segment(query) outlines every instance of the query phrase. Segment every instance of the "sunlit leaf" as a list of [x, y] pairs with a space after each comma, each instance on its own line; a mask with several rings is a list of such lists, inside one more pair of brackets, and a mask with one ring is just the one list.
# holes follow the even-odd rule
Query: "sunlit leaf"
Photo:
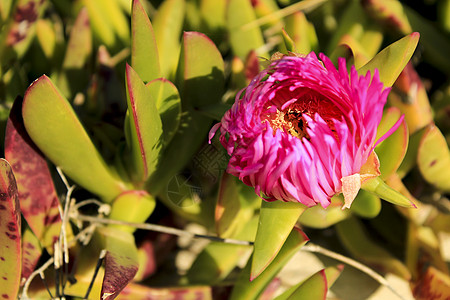
[[6, 160], [0, 158], [0, 245], [3, 245], [0, 248], [0, 293], [4, 299], [15, 299], [19, 290], [21, 271], [22, 250], [21, 247], [21, 220], [17, 186], [15, 180], [12, 169]]
[[66, 174], [80, 185], [106, 200], [110, 201], [123, 191], [124, 187], [123, 183], [114, 176], [93, 144], [68, 102], [61, 94], [48, 77], [42, 76], [31, 85], [26, 92], [23, 104], [22, 112], [26, 130], [33, 141], [46, 156]]
[[[251, 27], [244, 27], [256, 19], [255, 14], [250, 0], [232, 0], [228, 2], [227, 15], [227, 26], [229, 33], [231, 47], [235, 55], [244, 60], [251, 50], [255, 50], [261, 48], [264, 44], [262, 33], [260, 28], [255, 26]], [[268, 53], [264, 50], [257, 50], [259, 55], [268, 58]]]
[[155, 99], [157, 109], [161, 119], [163, 134], [163, 142], [164, 146], [168, 145], [177, 131], [181, 117], [181, 100], [177, 88], [168, 80], [161, 78], [160, 79], [156, 79], [148, 83], [147, 86], [153, 99]]
[[184, 18], [185, 8], [185, 0], [166, 0], [159, 6], [158, 11], [155, 17], [152, 21], [159, 54], [162, 77], [171, 78], [176, 68], [180, 46], [179, 40], [181, 35]]
[[[120, 195], [112, 202], [111, 207], [111, 211], [109, 216], [111, 219], [129, 222], [140, 223], [144, 223], [154, 210], [156, 203], [154, 198], [145, 191], [126, 191]], [[136, 228], [124, 225], [111, 225], [111, 227], [118, 228], [123, 231], [128, 232], [135, 232]]]
[[[278, 200], [271, 202], [263, 201], [261, 206], [260, 215], [260, 219], [257, 234], [255, 240], [251, 266], [251, 273], [250, 280], [254, 280], [256, 278], [270, 265], [277, 255], [291, 232], [298, 219], [306, 207], [300, 203], [292, 202], [283, 202]], [[270, 244], [266, 242], [270, 240]]]
[[134, 277], [138, 269], [138, 256], [136, 247], [134, 242], [134, 238], [131, 234], [112, 228], [101, 228], [99, 231], [104, 238], [106, 252], [105, 261], [105, 271], [102, 286], [101, 295], [101, 299], [108, 300], [115, 299], [118, 295]]
[[128, 121], [130, 126], [131, 136], [129, 141], [132, 155], [133, 172], [136, 174], [134, 180], [138, 183], [143, 183], [155, 170], [157, 166], [162, 146], [162, 122], [156, 107], [156, 103], [149, 90], [134, 69], [127, 65], [126, 68], [126, 75], [127, 99], [129, 115]]
[[144, 9], [140, 0], [134, 0], [132, 8], [131, 25], [131, 65], [133, 68], [139, 75], [144, 82], [150, 82], [150, 81], [161, 77], [158, 49], [157, 47], [152, 25]]
[[388, 186], [380, 177], [377, 177], [372, 179], [367, 180], [366, 182], [362, 184], [362, 189], [373, 193], [382, 199], [397, 205], [411, 208], [415, 208], [415, 204], [409, 199], [400, 193]]
[[436, 126], [429, 126], [426, 130], [420, 142], [417, 159], [418, 166], [421, 173], [425, 180], [436, 187], [445, 191], [450, 191], [450, 182], [448, 179], [450, 175], [450, 152], [445, 138]]
[[251, 273], [252, 257], [248, 260], [247, 264], [240, 274], [231, 294], [230, 300], [247, 299], [257, 299], [258, 295], [260, 295], [264, 289], [280, 270], [289, 260], [308, 240], [305, 234], [298, 228], [294, 227], [288, 236], [283, 246], [276, 255], [270, 265], [256, 278], [250, 281]]
[[374, 70], [378, 68], [380, 80], [388, 87], [392, 86], [399, 75], [410, 59], [415, 50], [420, 36], [418, 32], [414, 32], [388, 46], [380, 52], [365, 65], [358, 69], [358, 73], [365, 75], [369, 70], [373, 74]]

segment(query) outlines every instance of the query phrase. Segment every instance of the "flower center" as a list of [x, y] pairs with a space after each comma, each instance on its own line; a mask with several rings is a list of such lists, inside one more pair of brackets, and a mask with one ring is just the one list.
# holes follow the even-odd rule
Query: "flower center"
[[[274, 98], [269, 102], [267, 107], [261, 115], [262, 122], [268, 121], [275, 133], [276, 130], [279, 129], [293, 136], [302, 139], [303, 137], [310, 139], [307, 132], [308, 124], [304, 116], [308, 115], [312, 120], [317, 112], [335, 134], [336, 131], [333, 119], [340, 119], [343, 114], [333, 103], [330, 99], [310, 89], [303, 89], [294, 99], [291, 92], [287, 95], [286, 91], [280, 90]], [[290, 103], [286, 105], [289, 101]]]

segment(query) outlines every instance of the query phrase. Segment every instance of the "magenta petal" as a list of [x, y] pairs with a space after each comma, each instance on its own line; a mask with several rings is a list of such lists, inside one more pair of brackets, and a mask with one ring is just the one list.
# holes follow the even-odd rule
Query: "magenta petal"
[[[389, 89], [385, 89], [379, 79], [378, 70], [360, 77], [354, 67], [348, 72], [345, 59], [339, 59], [338, 68], [323, 54], [319, 55], [320, 59], [312, 52], [305, 57], [287, 56], [272, 62], [270, 66], [255, 77], [249, 85], [237, 94], [234, 105], [210, 131], [210, 140], [220, 127], [220, 141], [231, 157], [227, 171], [238, 177], [246, 184], [255, 188], [255, 192], [268, 201], [278, 200], [299, 202], [310, 207], [320, 203], [324, 208], [329, 205], [332, 196], [342, 192], [342, 177], [358, 174], [372, 152], [375, 145], [376, 130], [381, 119]], [[395, 125], [380, 141], [390, 135], [396, 129]]]

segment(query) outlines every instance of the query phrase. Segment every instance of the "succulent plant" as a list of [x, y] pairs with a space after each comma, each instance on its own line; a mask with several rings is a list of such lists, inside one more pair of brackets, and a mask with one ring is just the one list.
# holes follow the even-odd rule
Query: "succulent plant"
[[[331, 289], [339, 299], [360, 299], [374, 291], [361, 285], [361, 277], [368, 276], [391, 293], [387, 295], [404, 298], [389, 278], [393, 273], [407, 288], [408, 294], [419, 299], [450, 297], [448, 261], [442, 254], [442, 233], [449, 233], [449, 1], [413, 4], [405, 1], [346, 1], [305, 0], [0, 0], [0, 117], [5, 127], [4, 158], [0, 161], [0, 295], [4, 299], [66, 298], [105, 299], [325, 299]], [[252, 167], [244, 163], [269, 150], [262, 143], [239, 156], [246, 158], [236, 163], [236, 152], [242, 150], [238, 144], [254, 145], [249, 142], [258, 124], [234, 131], [224, 129], [220, 140], [212, 134], [218, 126], [235, 126], [239, 120], [227, 119], [232, 112], [241, 109], [240, 118], [250, 120], [254, 107], [242, 106], [243, 96], [256, 100], [274, 95], [264, 95], [266, 85], [279, 84], [283, 78], [272, 81], [277, 64], [314, 58], [321, 72], [338, 72], [344, 87], [348, 69], [353, 81], [367, 81], [368, 97], [375, 95], [369, 83], [390, 89], [385, 109], [383, 100], [362, 112], [373, 115], [379, 109], [379, 122], [360, 162], [345, 161], [344, 166], [359, 165], [356, 171], [338, 180], [317, 180], [311, 170], [301, 170], [302, 180], [286, 180], [286, 186], [271, 189], [269, 183], [285, 158], [279, 151]], [[329, 130], [321, 137], [347, 143], [336, 129], [338, 121], [333, 114], [321, 120], [324, 108], [306, 116], [288, 115], [294, 129], [285, 131], [289, 139], [306, 146], [316, 120]], [[294, 257], [300, 252], [311, 252], [327, 259], [302, 278], [294, 276], [294, 283], [285, 284], [285, 265], [296, 265], [299, 271], [314, 264]], [[327, 194], [326, 204], [313, 192], [329, 183], [337, 185]], [[280, 194], [291, 188], [311, 198], [288, 199]], [[322, 87], [326, 78], [315, 78], [314, 71], [301, 74], [316, 85]], [[266, 135], [280, 136], [283, 127], [272, 126]], [[266, 168], [259, 173], [259, 189], [251, 168]], [[350, 123], [356, 148], [362, 141]], [[429, 12], [441, 14], [436, 22], [430, 22]], [[347, 264], [357, 269], [360, 275], [352, 277]], [[325, 159], [323, 153], [308, 157], [313, 160]], [[291, 154], [306, 160], [295, 148]], [[262, 125], [269, 121], [258, 115]], [[306, 166], [297, 162], [294, 170]], [[346, 180], [360, 174], [357, 181]]]

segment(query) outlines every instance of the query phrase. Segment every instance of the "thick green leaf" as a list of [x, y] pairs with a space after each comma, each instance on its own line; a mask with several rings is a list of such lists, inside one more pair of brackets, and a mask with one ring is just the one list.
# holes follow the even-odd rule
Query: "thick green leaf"
[[[224, 87], [223, 60], [219, 52], [215, 46], [205, 35], [195, 32], [184, 32], [183, 44], [178, 67], [176, 84], [179, 90], [182, 101], [182, 114], [178, 130], [171, 142], [165, 150], [164, 155], [158, 170], [149, 182], [148, 187], [152, 194], [159, 194], [183, 167], [187, 164], [203, 142], [206, 142], [207, 133], [209, 132], [212, 120], [196, 111], [192, 106], [219, 102], [223, 94]], [[200, 56], [198, 50], [202, 53], [209, 53], [206, 59], [204, 55]]]
[[221, 180], [218, 194], [215, 213], [216, 229], [217, 234], [222, 237], [226, 236], [227, 231], [232, 230], [235, 224], [240, 221], [237, 217], [241, 210], [241, 206], [239, 197], [239, 193], [235, 179], [235, 177], [226, 173], [224, 173]]
[[[111, 205], [111, 210], [109, 218], [122, 221], [140, 223], [144, 223], [154, 210], [156, 203], [154, 198], [145, 191], [126, 191], [117, 197]], [[123, 231], [128, 232], [133, 232], [137, 229], [132, 227], [123, 225], [111, 225], [111, 227], [118, 228]]]
[[380, 177], [375, 177], [377, 178], [370, 179], [363, 183], [361, 188], [365, 190], [373, 193], [377, 196], [387, 201], [400, 206], [412, 208], [416, 207], [414, 203], [409, 199], [400, 193], [388, 186]]
[[363, 262], [377, 268], [378, 270], [395, 274], [409, 281], [411, 275], [409, 271], [404, 264], [375, 242], [369, 237], [370, 235], [363, 229], [363, 225], [357, 218], [351, 217], [337, 224], [336, 225], [336, 230], [339, 238], [345, 247], [354, 257]]
[[450, 177], [450, 152], [445, 138], [440, 131], [438, 127], [434, 126], [429, 126], [425, 131], [420, 142], [418, 150], [417, 161], [420, 172], [426, 181], [440, 189], [446, 191], [450, 191], [450, 181], [448, 180]]
[[251, 50], [256, 50], [258, 55], [269, 58], [266, 50], [257, 50], [263, 46], [264, 44], [263, 36], [260, 28], [258, 27], [244, 28], [245, 25], [255, 20], [255, 13], [250, 0], [231, 0], [228, 2], [227, 15], [227, 27], [228, 29], [231, 47], [234, 54], [243, 60], [245, 59]]
[[192, 286], [172, 287], [168, 287], [156, 288], [138, 284], [131, 283], [123, 290], [118, 299], [123, 300], [136, 300], [159, 299], [165, 299], [190, 300], [194, 299], [203, 300], [212, 300], [213, 298], [212, 288], [209, 286]]
[[0, 11], [1, 23], [3, 23], [8, 17], [10, 13], [11, 7], [13, 3], [13, 1], [11, 0], [1, 0], [0, 3]]
[[177, 74], [177, 83], [182, 99], [183, 110], [190, 106], [195, 108], [214, 104], [220, 101], [224, 90], [224, 63], [220, 53], [212, 41], [208, 37], [201, 33], [195, 32], [185, 32], [183, 36], [183, 41]]
[[286, 31], [292, 39], [295, 47], [293, 51], [297, 53], [307, 54], [311, 51], [316, 47], [317, 39], [313, 25], [307, 21], [304, 13], [299, 11], [287, 17], [286, 18], [286, 24], [285, 29]]
[[165, 0], [159, 7], [156, 15], [152, 22], [159, 53], [160, 63], [162, 76], [170, 79], [175, 70], [180, 47], [179, 39], [182, 31], [185, 11], [185, 0]]
[[373, 74], [374, 70], [378, 68], [380, 79], [384, 84], [384, 85], [388, 87], [392, 86], [410, 59], [416, 48], [420, 35], [418, 32], [414, 32], [397, 41], [384, 49], [380, 52], [365, 65], [358, 69], [358, 73], [364, 75], [369, 71]]
[[21, 218], [17, 187], [12, 169], [8, 162], [4, 159], [0, 159], [0, 246], [0, 250], [0, 294], [3, 299], [15, 299], [19, 290], [21, 270], [22, 251], [21, 246]]
[[105, 45], [110, 49], [118, 50], [120, 45], [128, 45], [130, 33], [129, 24], [127, 18], [118, 5], [117, 1], [101, 0], [92, 1], [88, 0], [81, 0], [75, 3], [76, 7], [79, 8], [86, 7], [89, 13], [89, 17], [95, 38], [100, 41], [100, 43]]
[[61, 225], [61, 221], [58, 208], [59, 201], [46, 160], [42, 153], [36, 146], [30, 138], [27, 133], [24, 126], [22, 116], [22, 98], [17, 98], [10, 112], [9, 120], [7, 121], [5, 143], [5, 157], [9, 162], [14, 172], [18, 188], [20, 192], [19, 199], [21, 207], [21, 211], [28, 224], [38, 239], [43, 240], [45, 231], [52, 227], [58, 230], [54, 237], [49, 237], [53, 241], [55, 237], [59, 236], [59, 229]]
[[49, 159], [78, 184], [107, 201], [110, 201], [122, 192], [125, 188], [124, 184], [117, 178], [113, 174], [93, 144], [69, 103], [61, 94], [48, 77], [42, 76], [31, 85], [26, 92], [22, 110], [25, 127], [32, 140]]
[[106, 300], [111, 300], [117, 297], [120, 292], [124, 289], [127, 284], [132, 281], [139, 267], [138, 260], [138, 254], [133, 235], [113, 228], [99, 228], [99, 232], [104, 238], [104, 248], [106, 249], [105, 264], [105, 271], [102, 286], [101, 295], [101, 299]]
[[137, 72], [144, 82], [148, 82], [161, 77], [161, 72], [160, 67], [158, 50], [152, 25], [144, 9], [140, 0], [133, 0], [131, 22], [131, 64], [134, 70]]
[[[409, 138], [408, 128], [404, 119], [398, 129], [385, 140], [380, 143], [375, 149], [380, 163], [381, 178], [385, 179], [397, 171], [407, 151]], [[399, 108], [391, 107], [383, 115], [383, 117], [378, 127], [376, 139], [377, 140], [387, 132], [398, 120], [402, 116]]]
[[139, 185], [144, 182], [155, 170], [157, 166], [162, 146], [162, 123], [157, 109], [155, 100], [151, 95], [150, 91], [143, 82], [136, 72], [127, 64], [126, 69], [126, 77], [127, 99], [129, 115], [128, 119], [131, 132], [131, 136], [129, 141], [132, 155], [132, 163], [134, 168], [132, 171], [135, 175], [134, 182]]
[[71, 30], [70, 37], [67, 46], [61, 72], [58, 77], [57, 85], [66, 97], [70, 99], [78, 92], [84, 91], [89, 81], [89, 74], [86, 69], [86, 65], [92, 53], [92, 36], [88, 12], [86, 8], [83, 8], [79, 13]]
[[[189, 270], [187, 276], [190, 284], [205, 284], [212, 285], [217, 283], [226, 278], [229, 274], [237, 265], [239, 261], [251, 251], [251, 246], [230, 244], [219, 242], [212, 242], [206, 246], [204, 250], [199, 254]], [[258, 223], [258, 217], [254, 217], [250, 222], [244, 222], [244, 227], [241, 232], [230, 237], [240, 240], [254, 241]]]
[[271, 264], [256, 278], [249, 280], [251, 277], [252, 257], [248, 260], [247, 264], [240, 274], [231, 294], [230, 300], [249, 299], [256, 299], [263, 291], [280, 270], [289, 260], [308, 240], [305, 234], [298, 228], [294, 227], [288, 236], [282, 248], [276, 255]]
[[23, 232], [22, 239], [22, 262], [21, 277], [21, 281], [28, 278], [35, 269], [38, 263], [41, 256], [43, 250], [37, 238], [33, 233], [29, 227], [26, 227]]
[[173, 84], [173, 83], [163, 78], [156, 79], [148, 83], [147, 86], [153, 99], [155, 99], [157, 109], [161, 119], [163, 134], [163, 146], [167, 146], [174, 136], [179, 126], [181, 115], [181, 100], [177, 88]]
[[254, 252], [252, 257], [250, 281], [253, 280], [259, 276], [272, 262], [282, 247], [300, 216], [306, 207], [300, 203], [290, 202], [283, 202], [278, 200], [271, 202], [263, 201], [261, 206], [260, 215], [260, 219], [254, 245]]
[[335, 281], [340, 275], [343, 269], [343, 265], [335, 266], [328, 267], [316, 273], [310, 277], [303, 281], [293, 286], [274, 299], [274, 300], [301, 299], [325, 299], [326, 294], [328, 289], [332, 286]]

